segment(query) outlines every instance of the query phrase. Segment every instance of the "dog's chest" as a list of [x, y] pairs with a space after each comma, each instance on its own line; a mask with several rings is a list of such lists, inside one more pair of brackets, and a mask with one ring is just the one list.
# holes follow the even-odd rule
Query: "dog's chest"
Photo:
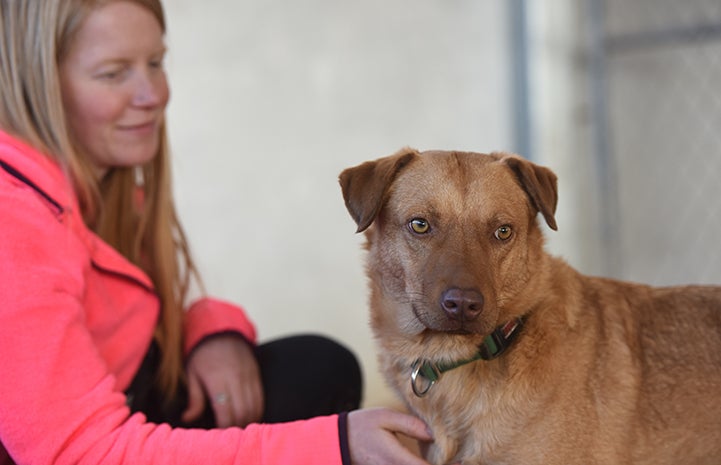
[[467, 383], [467, 376], [456, 376], [452, 373], [447, 373], [429, 392], [425, 397], [417, 397], [408, 387], [409, 381], [407, 374], [398, 376], [398, 387], [411, 409], [427, 423], [433, 432], [435, 440], [428, 453], [428, 458], [432, 463], [441, 464], [460, 462], [465, 465], [480, 464], [486, 465], [507, 463], [511, 453], [518, 445], [525, 420], [525, 412], [515, 407], [522, 402], [512, 390], [502, 391], [492, 383]]
[[466, 412], [451, 413], [440, 408], [420, 414], [427, 422], [432, 431], [435, 440], [433, 446], [429, 450], [428, 459], [435, 464], [460, 463], [471, 465], [476, 464], [490, 465], [511, 463], [512, 451], [517, 447], [518, 430], [509, 426], [517, 422], [500, 413], [482, 414], [476, 413], [480, 410], [470, 405]]

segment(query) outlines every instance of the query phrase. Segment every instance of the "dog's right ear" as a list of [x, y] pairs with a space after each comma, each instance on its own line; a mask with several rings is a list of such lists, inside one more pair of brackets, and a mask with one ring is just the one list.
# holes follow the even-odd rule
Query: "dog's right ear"
[[369, 161], [355, 167], [346, 169], [340, 174], [339, 179], [346, 207], [357, 225], [357, 232], [362, 232], [370, 226], [380, 211], [385, 200], [389, 189], [397, 174], [414, 158], [418, 156], [416, 149], [404, 148], [393, 155], [373, 161]]

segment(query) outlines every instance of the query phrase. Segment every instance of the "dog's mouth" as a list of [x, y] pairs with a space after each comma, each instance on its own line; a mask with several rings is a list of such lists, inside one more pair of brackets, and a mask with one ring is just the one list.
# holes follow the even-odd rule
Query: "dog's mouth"
[[483, 335], [483, 334], [463, 327], [454, 329], [440, 329], [430, 328], [426, 326], [424, 333], [428, 335], [437, 334], [464, 336], [479, 335]]
[[458, 329], [445, 331], [446, 334], [457, 335], [467, 335], [476, 334], [471, 331], [463, 328]]
[[441, 333], [446, 335], [463, 336], [486, 336], [493, 330], [494, 326], [493, 322], [489, 322], [486, 318], [480, 318], [470, 321], [450, 319], [440, 312], [433, 312], [425, 311], [416, 305], [412, 305], [412, 309], [415, 316], [425, 329], [425, 333], [429, 335]]

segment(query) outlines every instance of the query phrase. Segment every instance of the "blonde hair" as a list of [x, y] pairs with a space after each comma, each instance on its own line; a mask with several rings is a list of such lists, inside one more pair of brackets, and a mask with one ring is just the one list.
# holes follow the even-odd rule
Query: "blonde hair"
[[[116, 0], [0, 0], [0, 103], [0, 127], [29, 143], [58, 162], [72, 181], [86, 224], [102, 238], [150, 276], [161, 302], [161, 314], [155, 337], [162, 352], [157, 384], [171, 399], [184, 377], [182, 343], [182, 333], [184, 306], [191, 279], [200, 280], [190, 254], [186, 237], [178, 220], [172, 197], [170, 160], [165, 125], [161, 128], [161, 140], [157, 155], [142, 167], [113, 168], [101, 181], [97, 180], [88, 162], [74, 149], [62, 104], [57, 64], [62, 60], [71, 39], [89, 13], [100, 6]], [[165, 32], [165, 18], [160, 0], [131, 0], [152, 12]], [[140, 208], [137, 199], [136, 169], [142, 170], [144, 199]]]

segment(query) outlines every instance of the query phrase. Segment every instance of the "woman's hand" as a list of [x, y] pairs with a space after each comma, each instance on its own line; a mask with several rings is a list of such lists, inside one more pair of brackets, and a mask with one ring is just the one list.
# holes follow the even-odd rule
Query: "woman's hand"
[[194, 349], [188, 361], [187, 369], [189, 397], [188, 406], [182, 417], [183, 421], [188, 422], [198, 418], [205, 409], [206, 397], [210, 401], [215, 415], [216, 426], [220, 428], [235, 426], [243, 427], [250, 423], [261, 421], [264, 407], [263, 392], [259, 368], [251, 346], [238, 335], [222, 335], [209, 338]]
[[348, 414], [348, 440], [352, 465], [371, 465], [382, 464], [405, 465], [430, 465], [426, 461], [414, 454], [400, 443], [396, 435], [400, 433], [423, 442], [433, 441], [433, 439], [424, 422], [413, 416], [383, 408], [373, 408], [353, 411]]

